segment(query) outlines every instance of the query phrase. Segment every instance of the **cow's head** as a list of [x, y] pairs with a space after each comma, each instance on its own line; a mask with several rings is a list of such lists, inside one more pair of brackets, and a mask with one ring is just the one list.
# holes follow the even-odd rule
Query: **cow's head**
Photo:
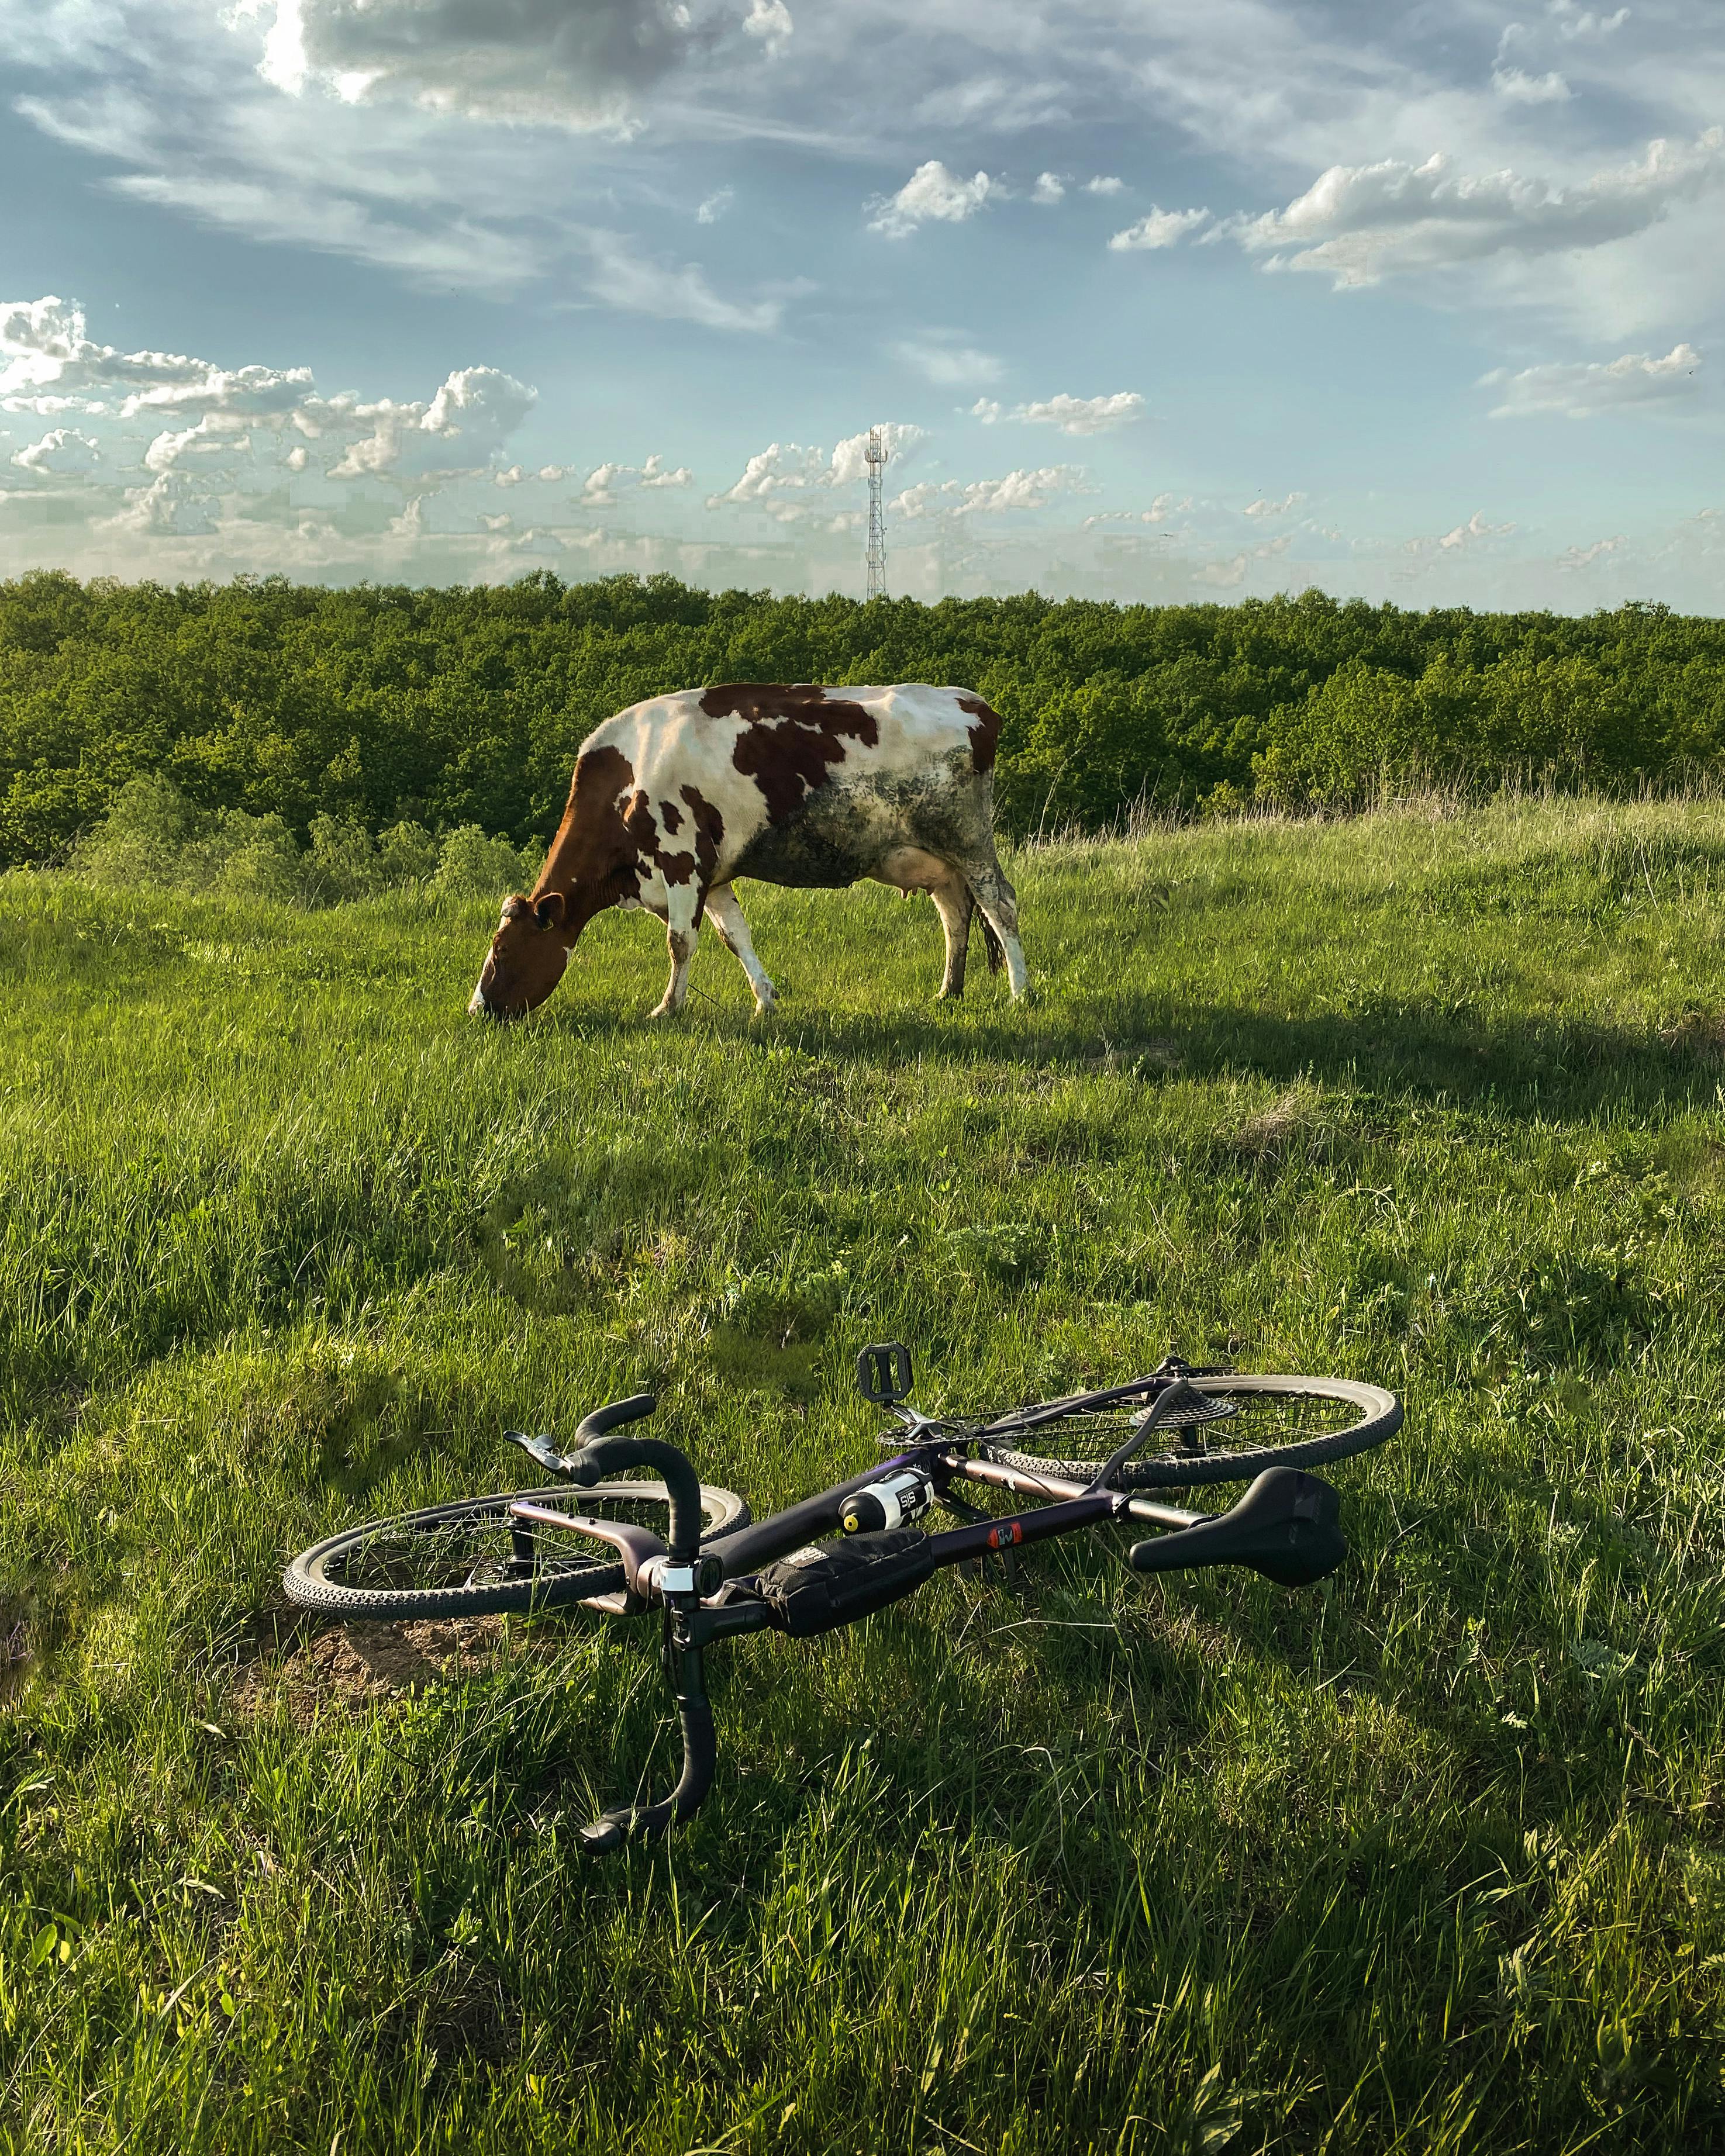
[[519, 1017], [543, 1002], [556, 988], [565, 970], [573, 938], [565, 894], [552, 890], [532, 898], [517, 892], [506, 899], [469, 1009], [471, 1015], [504, 1019]]

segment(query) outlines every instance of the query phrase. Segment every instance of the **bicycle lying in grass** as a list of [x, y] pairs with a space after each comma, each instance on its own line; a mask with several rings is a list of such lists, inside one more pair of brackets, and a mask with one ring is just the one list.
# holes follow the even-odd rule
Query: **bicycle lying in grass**
[[[1379, 1445], [1399, 1427], [1403, 1410], [1390, 1392], [1355, 1381], [1197, 1370], [1173, 1359], [1123, 1384], [993, 1414], [925, 1415], [910, 1405], [911, 1358], [899, 1342], [865, 1348], [858, 1363], [862, 1394], [901, 1425], [879, 1441], [896, 1455], [757, 1522], [735, 1493], [701, 1483], [685, 1453], [665, 1440], [610, 1435], [655, 1410], [646, 1394], [608, 1404], [584, 1418], [566, 1455], [547, 1437], [506, 1433], [536, 1465], [586, 1491], [586, 1511], [569, 1511], [564, 1486], [468, 1499], [349, 1528], [295, 1558], [284, 1584], [295, 1603], [344, 1618], [392, 1620], [585, 1608], [617, 1617], [661, 1612], [665, 1667], [678, 1702], [683, 1741], [682, 1774], [670, 1798], [609, 1810], [580, 1832], [586, 1850], [602, 1854], [691, 1816], [711, 1788], [716, 1751], [702, 1653], [716, 1639], [769, 1628], [805, 1638], [849, 1624], [901, 1599], [939, 1568], [1102, 1524], [1144, 1523], [1164, 1531], [1131, 1545], [1126, 1563], [1140, 1573], [1242, 1564], [1289, 1588], [1311, 1584], [1336, 1569], [1347, 1554], [1336, 1491], [1307, 1469]], [[1220, 1514], [1189, 1511], [1142, 1493], [1250, 1481], [1244, 1496]], [[960, 1492], [972, 1487], [1007, 1493], [1019, 1508], [990, 1514]], [[938, 1506], [959, 1524], [934, 1533], [918, 1525]], [[605, 1481], [631, 1467], [656, 1471], [662, 1481]], [[666, 1535], [644, 1524], [669, 1507]], [[617, 1556], [596, 1563], [595, 1543]]]

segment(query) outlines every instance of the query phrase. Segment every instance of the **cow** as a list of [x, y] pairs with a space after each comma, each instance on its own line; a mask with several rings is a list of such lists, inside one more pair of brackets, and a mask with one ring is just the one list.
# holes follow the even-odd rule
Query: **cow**
[[794, 887], [845, 887], [865, 877], [932, 896], [946, 935], [942, 998], [962, 996], [973, 913], [980, 910], [991, 971], [1004, 964], [1014, 999], [1027, 992], [1014, 892], [999, 867], [993, 835], [993, 771], [1000, 720], [983, 700], [962, 689], [915, 684], [843, 688], [746, 683], [685, 690], [639, 702], [603, 722], [580, 746], [565, 814], [534, 891], [508, 897], [468, 1009], [475, 1017], [515, 1018], [540, 1005], [557, 987], [583, 927], [604, 908], [642, 909], [665, 922], [672, 972], [655, 1019], [682, 1007], [703, 913], [747, 975], [759, 1014], [773, 1009], [776, 991], [757, 956], [732, 885], [738, 875]]

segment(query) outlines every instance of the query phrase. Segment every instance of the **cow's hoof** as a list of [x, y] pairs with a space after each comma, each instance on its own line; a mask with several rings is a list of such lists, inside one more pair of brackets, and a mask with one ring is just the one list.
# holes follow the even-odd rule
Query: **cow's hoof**
[[752, 1015], [755, 1019], [764, 1019], [773, 1014], [777, 1009], [777, 996], [770, 995], [764, 998], [757, 998]]

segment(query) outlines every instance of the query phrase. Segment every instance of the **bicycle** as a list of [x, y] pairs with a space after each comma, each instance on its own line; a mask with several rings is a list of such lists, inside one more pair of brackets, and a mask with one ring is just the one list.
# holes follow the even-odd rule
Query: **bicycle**
[[[564, 1485], [463, 1500], [347, 1529], [302, 1552], [287, 1568], [285, 1591], [300, 1606], [347, 1619], [395, 1619], [588, 1609], [612, 1617], [661, 1613], [664, 1666], [678, 1704], [684, 1754], [677, 1786], [661, 1801], [614, 1807], [580, 1831], [581, 1845], [595, 1855], [659, 1835], [696, 1811], [714, 1779], [716, 1739], [704, 1676], [703, 1650], [716, 1640], [771, 1627], [802, 1639], [837, 1629], [902, 1599], [938, 1569], [1091, 1527], [1137, 1522], [1163, 1530], [1131, 1546], [1125, 1562], [1139, 1573], [1241, 1564], [1290, 1589], [1321, 1580], [1348, 1555], [1337, 1491], [1307, 1470], [1382, 1445], [1402, 1424], [1396, 1397], [1375, 1385], [1341, 1379], [1233, 1374], [1169, 1359], [1128, 1383], [988, 1414], [925, 1414], [911, 1405], [912, 1360], [901, 1342], [864, 1348], [857, 1368], [862, 1394], [900, 1424], [877, 1441], [897, 1455], [757, 1522], [736, 1493], [701, 1482], [687, 1455], [666, 1440], [612, 1434], [654, 1412], [655, 1398], [641, 1394], [598, 1409], [579, 1423], [567, 1455], [546, 1435], [505, 1434], [538, 1466], [587, 1491], [587, 1510], [563, 1510]], [[1245, 1481], [1250, 1487], [1227, 1512], [1194, 1512], [1144, 1494]], [[993, 1514], [959, 1494], [960, 1484], [1004, 1492], [1019, 1508]], [[919, 1524], [938, 1506], [959, 1523], [932, 1533]], [[656, 1471], [662, 1481], [606, 1481], [632, 1467]], [[668, 1507], [665, 1534], [643, 1523]], [[594, 1563], [593, 1542], [617, 1553], [611, 1563]]]

